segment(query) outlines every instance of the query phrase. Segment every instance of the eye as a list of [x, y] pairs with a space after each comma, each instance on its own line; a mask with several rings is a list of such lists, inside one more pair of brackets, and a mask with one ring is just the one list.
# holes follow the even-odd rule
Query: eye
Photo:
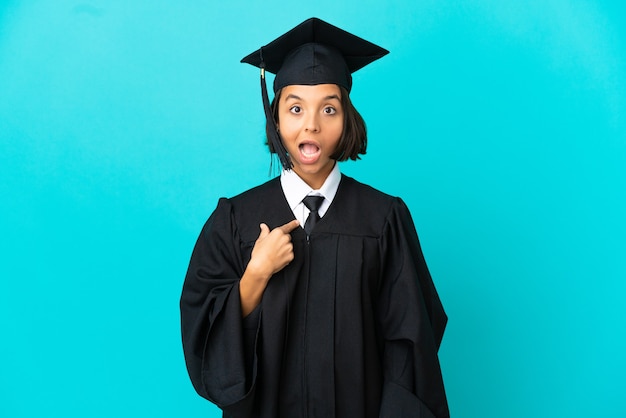
[[337, 110], [333, 107], [329, 106], [325, 108], [324, 108], [323, 112], [328, 115], [333, 115], [337, 113]]
[[291, 113], [298, 114], [300, 114], [302, 111], [301, 107], [296, 105], [294, 105], [289, 109]]

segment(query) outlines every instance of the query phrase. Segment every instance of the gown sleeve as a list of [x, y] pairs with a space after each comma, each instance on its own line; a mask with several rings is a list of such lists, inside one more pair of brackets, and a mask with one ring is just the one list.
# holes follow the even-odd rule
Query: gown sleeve
[[409, 211], [402, 199], [397, 198], [389, 214], [381, 242], [382, 265], [383, 269], [379, 305], [379, 324], [384, 339], [383, 368], [384, 378], [380, 417], [399, 418], [407, 417], [442, 418], [450, 417], [438, 357], [438, 351], [443, 335], [447, 319], [424, 259], [415, 228]]
[[230, 417], [243, 417], [248, 416], [253, 404], [256, 374], [256, 361], [254, 353], [254, 345], [259, 326], [260, 314], [257, 310], [242, 319], [239, 291], [239, 280], [243, 274], [245, 266], [241, 251], [240, 241], [230, 202], [226, 199], [220, 199], [217, 207], [204, 226], [193, 251], [183, 287], [180, 303], [183, 347], [188, 372], [194, 387], [198, 394], [216, 404]]

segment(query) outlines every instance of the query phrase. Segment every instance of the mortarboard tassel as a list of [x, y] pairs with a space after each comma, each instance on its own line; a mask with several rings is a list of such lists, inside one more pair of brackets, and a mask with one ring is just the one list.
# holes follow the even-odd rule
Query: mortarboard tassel
[[[261, 69], [261, 86], [263, 105], [266, 118], [266, 134], [272, 150], [277, 154], [284, 169], [289, 170], [292, 168], [292, 163], [290, 157], [289, 157], [275, 125], [270, 106], [267, 90], [265, 76], [265, 66], [263, 60], [260, 67]], [[262, 59], [262, 50], [261, 52], [261, 61]]]

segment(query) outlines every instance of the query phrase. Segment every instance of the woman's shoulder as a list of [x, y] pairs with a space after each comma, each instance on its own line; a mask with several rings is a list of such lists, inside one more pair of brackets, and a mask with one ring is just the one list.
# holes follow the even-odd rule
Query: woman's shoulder
[[231, 214], [239, 210], [249, 208], [257, 205], [261, 202], [267, 199], [268, 196], [274, 194], [276, 189], [280, 192], [280, 185], [278, 177], [273, 179], [231, 197], [221, 197], [218, 199], [217, 206], [212, 215], [217, 216], [227, 214]]
[[332, 225], [332, 228], [349, 229], [351, 233], [370, 236], [379, 236], [383, 234], [390, 222], [395, 224], [397, 219], [408, 219], [405, 215], [408, 211], [403, 201], [398, 197], [393, 196], [347, 176], [343, 175], [334, 203], [335, 209], [334, 213], [338, 220], [336, 225]]
[[278, 226], [285, 224], [293, 219], [293, 215], [285, 198], [280, 183], [280, 178], [276, 177], [262, 184], [247, 190], [239, 194], [229, 198], [221, 198], [218, 204], [218, 206], [223, 214], [227, 212], [233, 224], [239, 231], [243, 240], [254, 239], [258, 236], [260, 223], [265, 223], [272, 229]]
[[259, 185], [240, 193], [239, 194], [227, 199], [232, 205], [237, 206], [242, 204], [246, 205], [251, 201], [256, 201], [263, 200], [269, 196], [273, 196], [277, 193], [281, 193], [280, 180], [278, 176]]
[[380, 205], [384, 207], [388, 207], [401, 200], [400, 198], [393, 196], [371, 186], [356, 180], [353, 178], [342, 174], [342, 178], [339, 190], [343, 193], [349, 195], [350, 199], [361, 204], [370, 204]]

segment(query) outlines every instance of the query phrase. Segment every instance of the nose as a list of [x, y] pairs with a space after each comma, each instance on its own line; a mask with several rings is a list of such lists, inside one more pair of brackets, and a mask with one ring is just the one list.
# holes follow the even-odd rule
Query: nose
[[310, 132], [319, 132], [320, 129], [318, 115], [313, 113], [308, 116], [305, 127], [305, 131]]

